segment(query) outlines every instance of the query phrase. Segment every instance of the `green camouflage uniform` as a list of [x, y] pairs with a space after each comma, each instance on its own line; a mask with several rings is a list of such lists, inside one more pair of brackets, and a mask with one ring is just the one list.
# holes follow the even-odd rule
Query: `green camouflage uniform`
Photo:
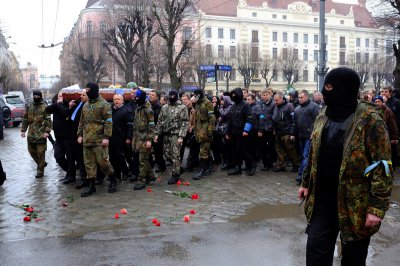
[[96, 178], [97, 164], [107, 176], [112, 176], [114, 171], [109, 161], [108, 147], [101, 146], [102, 140], [111, 138], [112, 132], [112, 115], [111, 106], [100, 96], [97, 98], [85, 103], [82, 109], [80, 122], [79, 123], [77, 136], [83, 136], [83, 144], [84, 162], [87, 173], [87, 178]]
[[204, 159], [208, 159], [210, 151], [210, 148], [213, 136], [213, 132], [215, 127], [215, 122], [216, 120], [212, 103], [205, 97], [200, 100], [196, 103], [195, 110], [195, 117], [194, 132], [196, 139], [200, 146], [200, 158]]
[[167, 158], [171, 159], [172, 163], [172, 174], [179, 175], [181, 163], [180, 158], [180, 149], [183, 144], [176, 144], [179, 137], [183, 139], [187, 133], [188, 127], [188, 111], [185, 105], [178, 102], [172, 105], [169, 103], [163, 106], [160, 113], [156, 127], [156, 135], [164, 134], [163, 142], [164, 144], [164, 151]]
[[[383, 218], [388, 207], [393, 181], [392, 169], [391, 166], [387, 174], [382, 164], [375, 168], [374, 172], [368, 177], [364, 176], [364, 170], [373, 163], [383, 160], [390, 161], [391, 155], [391, 149], [390, 142], [387, 130], [383, 120], [376, 110], [366, 103], [359, 103], [356, 110], [353, 122], [347, 133], [344, 144], [343, 157], [339, 173], [338, 202], [338, 209], [339, 227], [343, 241], [354, 241], [363, 239], [369, 237], [378, 231], [380, 227], [369, 228], [365, 228], [366, 216], [367, 213], [373, 214], [381, 218]], [[305, 213], [309, 224], [310, 223], [313, 211], [315, 196], [315, 190], [317, 179], [317, 167], [322, 133], [328, 118], [325, 114], [325, 109], [321, 113], [317, 118], [314, 124], [314, 128], [311, 138], [311, 145], [308, 164], [303, 173], [303, 178], [302, 187], [309, 189], [305, 207]]]
[[145, 183], [147, 178], [153, 177], [153, 172], [151, 168], [149, 160], [150, 160], [151, 149], [146, 149], [146, 142], [148, 141], [152, 142], [154, 138], [155, 130], [154, 113], [149, 102], [147, 102], [143, 105], [138, 107], [135, 111], [135, 122], [133, 126], [133, 130], [132, 147], [135, 152], [139, 152], [139, 177], [140, 181]]
[[43, 134], [46, 133], [50, 134], [52, 127], [52, 123], [50, 115], [45, 110], [46, 106], [43, 101], [39, 103], [34, 103], [28, 107], [25, 113], [23, 118], [21, 132], [26, 132], [29, 126], [29, 130], [27, 135], [28, 149], [31, 156], [37, 164], [37, 174], [44, 174], [45, 160], [45, 152], [47, 148], [47, 139], [43, 137]]

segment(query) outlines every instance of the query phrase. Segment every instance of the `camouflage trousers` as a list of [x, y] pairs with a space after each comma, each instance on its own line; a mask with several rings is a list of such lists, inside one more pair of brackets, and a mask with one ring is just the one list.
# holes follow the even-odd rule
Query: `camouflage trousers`
[[146, 182], [146, 178], [153, 177], [154, 174], [153, 173], [150, 163], [150, 155], [151, 155], [150, 151], [139, 150], [139, 177], [142, 181]]
[[178, 136], [177, 134], [165, 134], [163, 139], [164, 147], [164, 152], [166, 159], [166, 160], [170, 159], [172, 163], [172, 174], [176, 174], [179, 175], [180, 173], [181, 162], [180, 157], [180, 151], [182, 144], [177, 144]]
[[199, 155], [201, 159], [208, 159], [210, 154], [210, 152], [211, 142], [201, 142], [199, 144], [200, 146], [200, 150]]
[[96, 178], [97, 172], [97, 166], [99, 166], [102, 172], [108, 176], [113, 176], [114, 172], [113, 168], [109, 160], [108, 147], [98, 146], [84, 146], [83, 149], [84, 161], [85, 167], [87, 174], [87, 179], [94, 178]]
[[47, 149], [47, 144], [45, 143], [36, 143], [28, 142], [28, 150], [31, 156], [36, 163], [37, 165], [37, 172], [38, 174], [42, 174], [44, 173], [45, 161], [45, 153]]
[[288, 135], [278, 136], [277, 134], [276, 139], [275, 146], [277, 154], [277, 159], [276, 166], [279, 167], [285, 167], [285, 163], [288, 157], [294, 167], [298, 167], [300, 162], [297, 154], [296, 149], [295, 142], [294, 142], [290, 140], [290, 136]]

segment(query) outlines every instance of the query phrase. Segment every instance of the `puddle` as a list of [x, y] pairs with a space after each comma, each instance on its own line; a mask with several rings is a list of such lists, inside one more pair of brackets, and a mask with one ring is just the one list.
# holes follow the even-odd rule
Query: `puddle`
[[260, 204], [248, 210], [247, 214], [232, 219], [232, 221], [243, 222], [248, 222], [261, 220], [268, 219], [291, 218], [293, 217], [304, 216], [304, 210], [303, 205], [298, 207], [298, 204], [280, 204], [276, 205], [266, 204]]
[[393, 201], [400, 202], [400, 186], [393, 186], [391, 194], [391, 201]]

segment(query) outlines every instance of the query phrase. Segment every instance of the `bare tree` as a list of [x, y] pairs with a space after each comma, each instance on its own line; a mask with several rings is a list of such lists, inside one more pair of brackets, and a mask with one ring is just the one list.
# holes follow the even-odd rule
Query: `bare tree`
[[290, 88], [302, 78], [302, 74], [303, 61], [299, 60], [298, 54], [298, 50], [295, 49], [291, 47], [287, 48], [283, 48], [278, 61], [277, 63], [280, 68], [282, 69], [283, 75], [285, 78], [287, 82], [287, 86], [288, 90]]
[[166, 47], [166, 57], [168, 65], [168, 73], [170, 78], [171, 86], [176, 89], [180, 89], [182, 85], [182, 75], [184, 75], [186, 71], [178, 71], [178, 66], [184, 53], [191, 48], [194, 42], [194, 39], [191, 32], [189, 32], [190, 24], [187, 28], [187, 32], [183, 33], [182, 43], [177, 46], [177, 38], [179, 33], [184, 30], [183, 28], [185, 24], [185, 18], [187, 18], [194, 7], [194, 0], [159, 0], [154, 2], [153, 7], [153, 11], [158, 23], [160, 30], [160, 36], [164, 39]]
[[359, 76], [360, 80], [360, 90], [364, 90], [365, 86], [365, 84], [368, 80], [370, 75], [371, 70], [371, 66], [369, 57], [369, 53], [365, 53], [357, 52], [358, 53], [353, 53], [349, 54], [347, 60], [346, 65], [356, 71]]
[[261, 76], [265, 81], [265, 86], [266, 88], [270, 87], [272, 79], [273, 79], [273, 69], [276, 69], [276, 62], [274, 62], [268, 54], [261, 59], [261, 63], [260, 72]]
[[248, 89], [250, 85], [258, 70], [259, 60], [259, 55], [253, 55], [253, 57], [251, 53], [251, 49], [250, 45], [246, 44], [240, 44], [238, 47], [238, 56], [237, 60], [238, 64], [238, 70], [240, 74], [243, 78], [244, 87]]
[[377, 94], [380, 90], [382, 85], [386, 80], [387, 83], [387, 77], [393, 76], [392, 71], [394, 67], [394, 61], [392, 57], [389, 58], [383, 54], [379, 55], [376, 62], [374, 61], [371, 67], [371, 75], [374, 83], [374, 87]]
[[212, 50], [208, 52], [212, 54], [208, 54], [205, 46], [200, 46], [192, 55], [193, 60], [194, 58], [193, 67], [193, 73], [192, 71], [194, 81], [196, 86], [199, 88], [204, 89], [207, 81], [207, 71], [204, 71], [200, 70], [200, 66], [203, 65], [213, 65], [215, 60], [215, 51]]

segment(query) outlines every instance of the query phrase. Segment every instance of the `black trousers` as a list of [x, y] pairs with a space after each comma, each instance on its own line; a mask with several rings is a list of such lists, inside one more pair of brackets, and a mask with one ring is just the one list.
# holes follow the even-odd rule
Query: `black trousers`
[[128, 175], [128, 169], [127, 164], [125, 160], [124, 153], [124, 146], [111, 144], [109, 147], [109, 150], [110, 162], [114, 169], [114, 175], [117, 179], [121, 179], [121, 174]]
[[54, 152], [54, 156], [59, 166], [65, 171], [67, 176], [74, 178], [76, 177], [75, 156], [74, 158], [73, 141], [71, 140], [57, 140], [55, 143]]
[[[314, 208], [313, 215], [309, 226], [308, 227], [306, 232], [308, 236], [306, 254], [306, 266], [331, 266], [333, 262], [334, 250], [337, 237], [339, 230], [337, 211], [335, 207], [331, 208], [328, 206], [322, 206], [321, 205], [316, 208]], [[361, 266], [366, 265], [366, 260], [368, 253], [368, 247], [370, 242], [370, 238], [357, 241], [349, 241], [347, 242], [341, 241], [342, 245], [342, 255], [341, 266]]]
[[249, 169], [252, 167], [253, 163], [252, 158], [248, 152], [247, 146], [248, 144], [248, 137], [244, 137], [240, 134], [232, 134], [231, 136], [230, 134], [230, 139], [233, 146], [233, 165], [236, 166], [241, 166], [242, 162], [245, 161], [246, 168]]
[[73, 142], [72, 147], [76, 164], [79, 170], [81, 180], [85, 180], [87, 176], [83, 158], [83, 145], [76, 142], [75, 138], [72, 142]]
[[277, 159], [277, 156], [275, 146], [275, 136], [274, 136], [272, 131], [268, 132], [263, 132], [263, 136], [258, 138], [258, 146], [257, 144], [259, 155], [260, 153], [260, 158], [263, 163], [264, 167], [267, 167], [272, 168], [273, 164]]

